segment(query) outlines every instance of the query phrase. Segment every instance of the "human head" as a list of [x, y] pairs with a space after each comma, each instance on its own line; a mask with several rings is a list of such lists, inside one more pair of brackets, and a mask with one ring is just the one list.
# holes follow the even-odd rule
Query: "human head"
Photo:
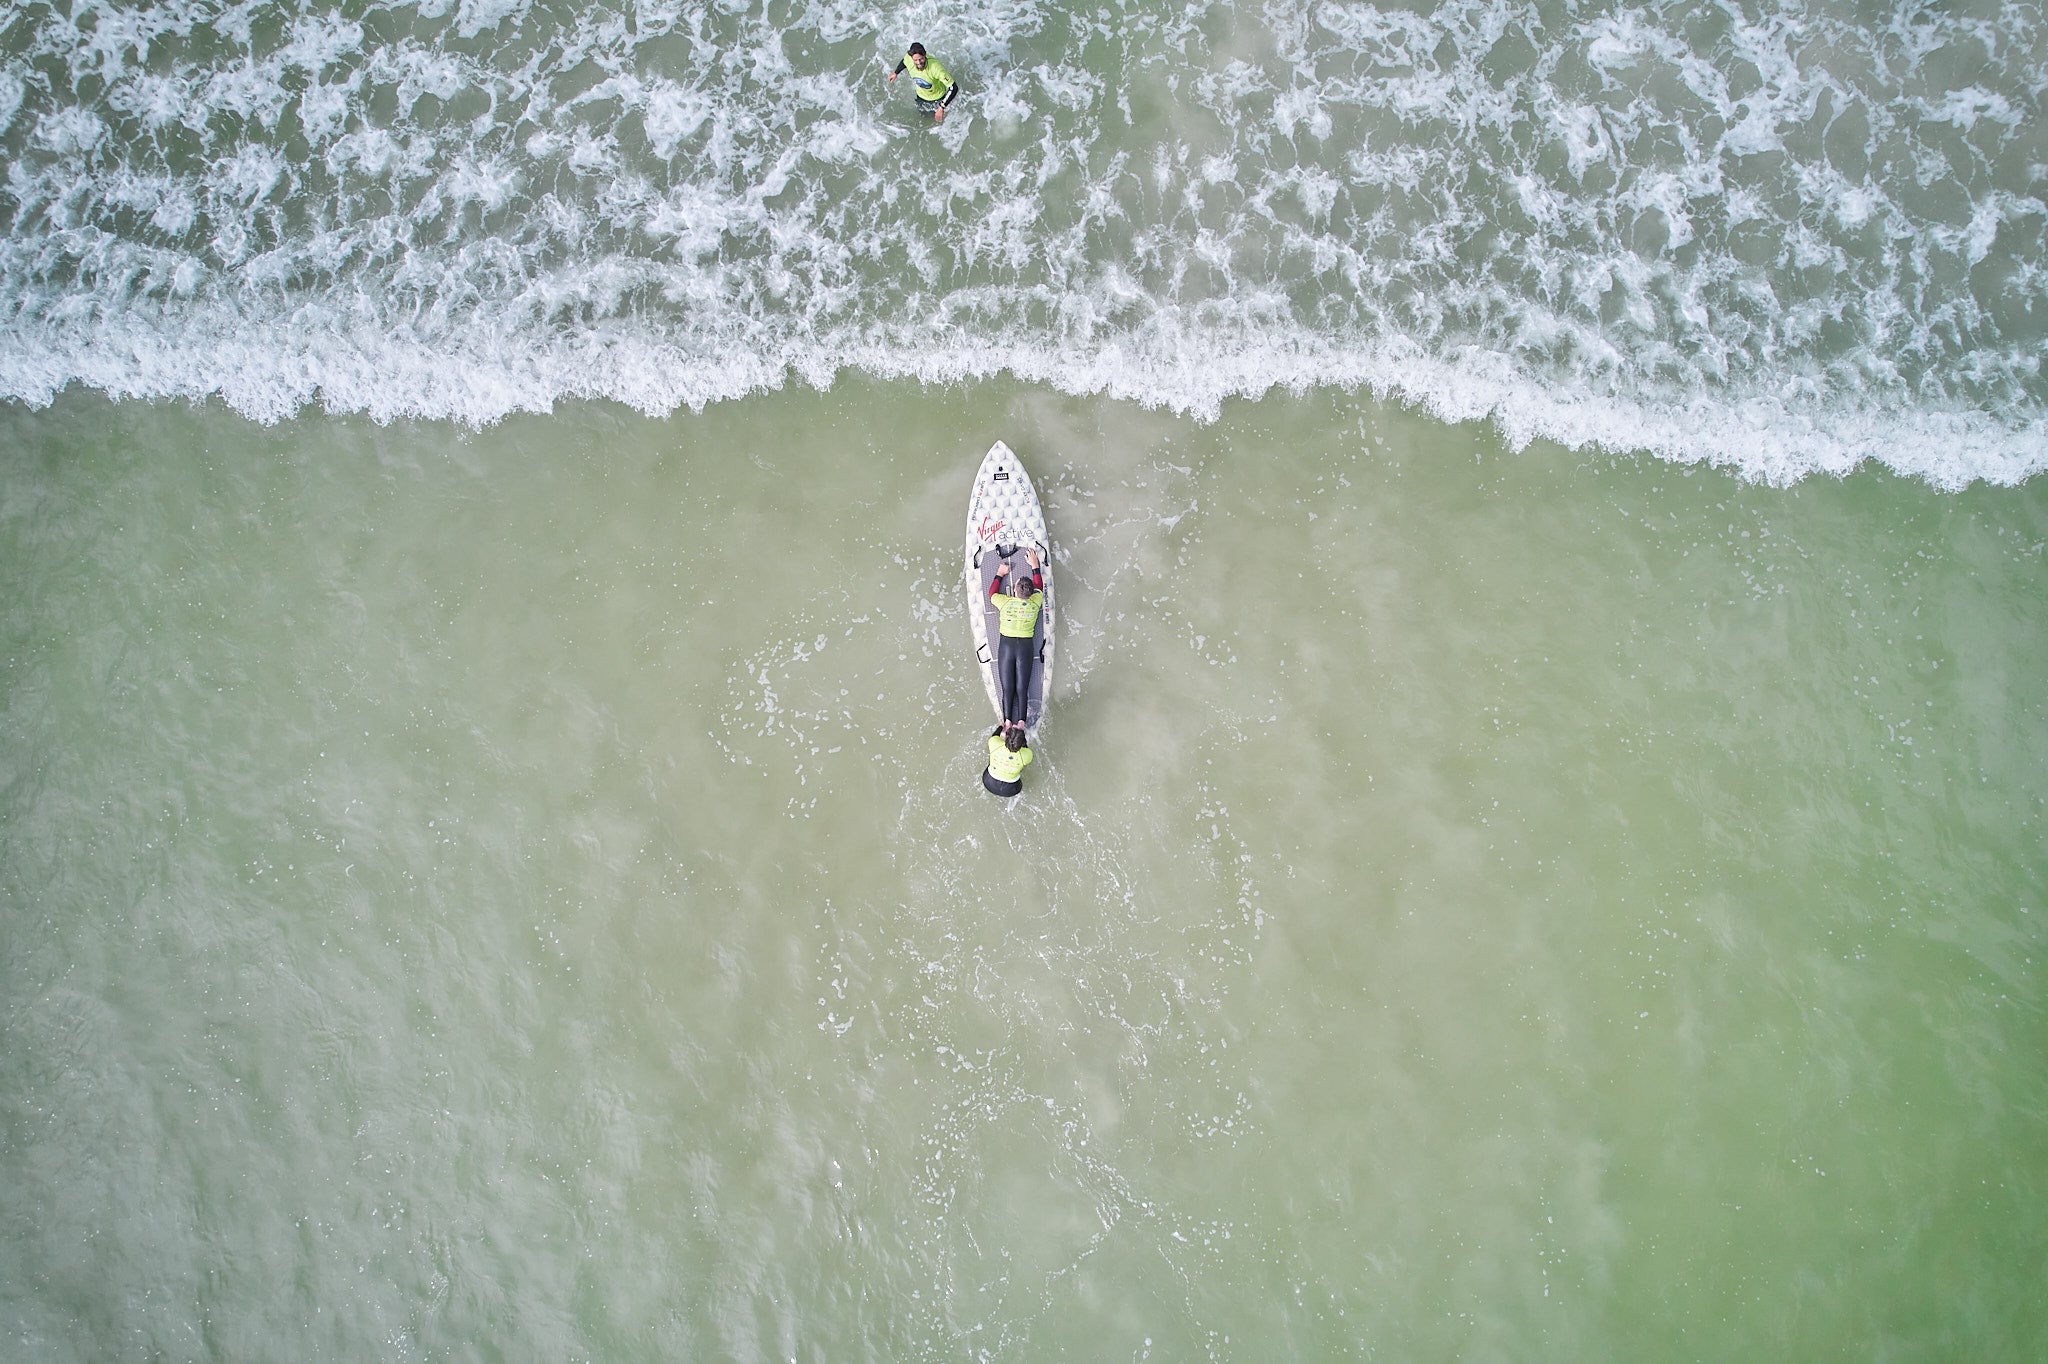
[[924, 46], [919, 42], [912, 42], [908, 49], [908, 57], [914, 66], [921, 68], [924, 64], [927, 56]]
[[1032, 591], [1030, 574], [1014, 571], [1008, 577], [1008, 585], [1011, 595], [1019, 597], [1028, 597]]
[[1015, 752], [1019, 750], [1024, 746], [1025, 738], [1025, 730], [1022, 724], [1012, 724], [1006, 732], [1004, 741], [1008, 751]]

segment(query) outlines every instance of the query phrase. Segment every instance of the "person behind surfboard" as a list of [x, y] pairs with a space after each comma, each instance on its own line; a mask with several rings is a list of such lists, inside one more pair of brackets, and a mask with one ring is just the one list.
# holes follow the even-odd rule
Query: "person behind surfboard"
[[916, 104], [920, 112], [930, 112], [936, 122], [943, 122], [947, 108], [960, 93], [960, 87], [949, 75], [941, 64], [929, 57], [921, 42], [911, 42], [905, 57], [887, 77], [891, 83], [908, 69], [915, 88]]
[[[1040, 559], [1035, 547], [1027, 547], [1025, 553], [1031, 569], [1029, 576], [1018, 574], [1011, 577], [1012, 564], [1007, 558], [1000, 564], [989, 588], [990, 599], [998, 611], [1000, 644], [995, 666], [1004, 722], [1021, 727], [1025, 722], [1035, 654], [1033, 644], [1044, 599]], [[1006, 577], [1010, 579], [1008, 594], [1003, 593]]]
[[1014, 797], [1022, 791], [1021, 772], [1033, 759], [1032, 750], [1026, 745], [1024, 726], [1005, 721], [992, 732], [988, 740], [989, 759], [981, 778], [985, 788], [993, 794], [1004, 797]]

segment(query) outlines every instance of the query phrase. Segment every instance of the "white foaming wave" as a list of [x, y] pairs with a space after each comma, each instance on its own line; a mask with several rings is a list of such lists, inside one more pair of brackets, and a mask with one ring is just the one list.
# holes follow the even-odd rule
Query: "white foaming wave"
[[195, 100], [186, 81], [167, 75], [144, 72], [119, 82], [109, 89], [106, 100], [110, 107], [135, 119], [151, 131], [159, 131], [179, 123], [191, 122], [204, 126], [204, 112], [195, 110]]
[[522, 18], [531, 7], [532, 0], [462, 0], [456, 21], [457, 32], [463, 39], [472, 39], [487, 30], [495, 29], [509, 21], [515, 22]]
[[[274, 423], [312, 405], [378, 420], [445, 419], [481, 426], [518, 412], [549, 412], [563, 400], [605, 399], [657, 416], [780, 389], [792, 376], [822, 389], [847, 370], [898, 380], [957, 383], [1010, 375], [1076, 395], [1097, 395], [1216, 420], [1226, 400], [1331, 387], [1414, 405], [1449, 423], [1492, 423], [1515, 450], [1538, 441], [1724, 467], [1750, 479], [1785, 485], [1815, 473], [1844, 475], [1869, 462], [1953, 491], [1976, 481], [2009, 486], [2048, 469], [2048, 419], [2013, 427], [1972, 411], [1896, 410], [1831, 402], [1816, 393], [1715, 398], [1684, 394], [1653, 403], [1525, 372], [1496, 353], [1475, 351], [1446, 357], [1402, 337], [1345, 346], [1286, 327], [1239, 326], [1224, 340], [1212, 322], [1158, 319], [1141, 331], [1079, 348], [1036, 339], [965, 336], [933, 349], [891, 335], [750, 335], [712, 299], [703, 299], [710, 323], [689, 334], [627, 321], [576, 334], [546, 334], [481, 317], [434, 335], [390, 335], [373, 315], [254, 320], [230, 310], [176, 317], [140, 311], [85, 327], [62, 323], [0, 336], [0, 397], [46, 406], [67, 385], [78, 382], [118, 397], [218, 399], [258, 422]], [[579, 286], [596, 302], [645, 282], [635, 266], [615, 262], [594, 266]]]
[[989, 120], [999, 137], [1013, 137], [1033, 114], [1034, 107], [1026, 89], [1028, 78], [1020, 72], [1005, 72], [995, 77], [978, 101], [982, 116]]
[[27, 94], [27, 82], [19, 72], [9, 67], [0, 67], [0, 136], [8, 132]]
[[208, 83], [203, 96], [203, 102], [213, 110], [229, 112], [258, 124], [265, 129], [274, 129], [294, 96], [286, 85], [284, 63], [273, 58], [262, 62], [250, 60], [230, 69], [216, 73]]
[[266, 198], [287, 171], [286, 161], [280, 152], [263, 144], [249, 143], [213, 168], [203, 183], [207, 189], [244, 207]]
[[107, 135], [106, 125], [90, 111], [77, 108], [62, 108], [50, 112], [38, 122], [33, 138], [34, 144], [41, 149], [62, 156], [90, 153], [99, 147]]
[[275, 55], [282, 67], [317, 75], [361, 49], [364, 31], [360, 23], [346, 19], [337, 13], [301, 16], [294, 21], [287, 44]]
[[664, 161], [670, 160], [683, 140], [693, 135], [713, 113], [713, 104], [708, 96], [666, 79], [657, 79], [649, 84], [644, 93], [642, 119], [644, 132], [655, 154]]
[[1949, 123], [1965, 131], [1971, 130], [1979, 118], [1986, 118], [2009, 127], [2017, 126], [2024, 116], [2004, 95], [1973, 86], [1966, 89], [1946, 92], [1940, 100], [1917, 100], [1916, 105], [1930, 120]]
[[839, 119], [815, 125], [806, 132], [807, 151], [823, 162], [842, 164], [872, 157], [888, 145], [889, 135], [871, 121], [856, 119]]
[[429, 95], [445, 101], [468, 87], [473, 80], [473, 64], [462, 55], [426, 47], [409, 41], [396, 46], [375, 49], [366, 67], [366, 74], [372, 81], [396, 85], [399, 107], [408, 116], [419, 99]]
[[1736, 156], [1754, 156], [1783, 149], [1783, 143], [1778, 131], [1779, 117], [1777, 110], [1768, 103], [1760, 101], [1742, 101], [1743, 116], [1723, 135], [1720, 145]]
[[[1457, 1], [1430, 15], [1274, 0], [1258, 33], [1208, 35], [1120, 0], [1132, 30], [1161, 33], [1170, 87], [1214, 121], [1185, 139], [1117, 144], [1126, 82], [1055, 54], [1013, 57], [1049, 13], [1029, 4], [919, 7], [873, 41], [881, 70], [917, 35], [941, 50], [975, 96], [928, 141], [891, 113], [865, 55], [802, 69], [805, 31], [841, 43], [875, 31], [854, 0], [814, 0], [788, 25], [692, 10], [690, 61], [647, 66], [634, 45], [685, 23], [680, 2], [553, 31], [520, 0], [417, 8], [482, 48], [462, 52], [426, 28], [364, 52], [362, 27], [336, 14], [301, 17], [277, 46], [206, 70], [130, 71], [107, 90], [106, 106], [152, 128], [180, 125], [209, 140], [201, 172], [103, 166], [111, 125], [84, 107], [41, 112], [31, 144], [63, 164], [8, 168], [19, 221], [50, 226], [2, 244], [12, 319], [0, 342], [0, 393], [41, 402], [72, 381], [122, 393], [216, 397], [267, 421], [315, 401], [338, 411], [483, 422], [571, 397], [607, 397], [656, 413], [859, 369], [892, 376], [962, 380], [999, 372], [1214, 418], [1227, 398], [1322, 384], [1368, 388], [1457, 420], [1492, 420], [1516, 446], [1538, 438], [1724, 464], [1772, 481], [1876, 459], [1939, 484], [2011, 480], [2042, 467], [2038, 355], [1963, 283], [1923, 305], [1930, 260], [2012, 270], [2011, 294], [2048, 289], [2026, 262], [2042, 203], [2007, 187], [1977, 192], [1964, 216], [1913, 218], [1912, 190], [1856, 178], [1816, 152], [1819, 95], [1869, 108], [1871, 147], [1911, 117], [1990, 139], [2014, 127], [2012, 101], [1984, 87], [1870, 99], [1809, 62], [1783, 16], [1731, 20], [1725, 45], [1755, 74], [1741, 90], [1693, 48], [1679, 8], [1630, 7], [1569, 28], [1586, 71], [1553, 81], [1546, 56], [1498, 81], [1473, 65], [1507, 30], [1559, 34], [1534, 4]], [[214, 115], [270, 128], [294, 100], [311, 158], [301, 167]], [[136, 37], [74, 35], [74, 71], [144, 56]], [[953, 341], [938, 353], [911, 342], [900, 309], [949, 308]], [[1046, 41], [1109, 42], [1120, 25], [1063, 14]], [[432, 106], [474, 90], [490, 112], [437, 127]], [[330, 195], [302, 229], [284, 225], [304, 186]], [[1949, 174], [1942, 146], [1914, 144], [1933, 177]], [[47, 259], [79, 261], [68, 295]], [[1261, 60], [1272, 39], [1312, 59]], [[532, 24], [536, 48], [496, 49]], [[121, 236], [139, 218], [165, 241]]]

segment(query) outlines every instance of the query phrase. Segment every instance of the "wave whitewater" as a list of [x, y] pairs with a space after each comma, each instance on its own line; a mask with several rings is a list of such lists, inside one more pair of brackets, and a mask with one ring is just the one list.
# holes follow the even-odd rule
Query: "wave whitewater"
[[[854, 370], [944, 382], [1000, 373], [1212, 417], [1227, 398], [1318, 386], [1368, 390], [1533, 440], [1717, 463], [1778, 483], [1875, 461], [1942, 487], [2017, 482], [2048, 466], [2048, 219], [2038, 133], [2048, 56], [2039, 6], [2005, 5], [1995, 21], [1906, 7], [1454, 2], [1422, 14], [1353, 3], [1271, 3], [1259, 12], [1126, 0], [1079, 15], [1052, 4], [924, 5], [914, 28], [884, 28], [838, 0], [809, 0], [768, 18], [657, 1], [592, 7], [505, 0], [368, 5], [358, 16], [310, 3], [120, 5], [20, 4], [0, 24], [0, 396], [41, 405], [75, 382], [123, 397], [217, 397], [265, 422], [307, 407], [480, 423], [589, 396], [661, 413]], [[924, 125], [881, 75], [912, 36], [941, 52], [968, 92], [944, 126]]]

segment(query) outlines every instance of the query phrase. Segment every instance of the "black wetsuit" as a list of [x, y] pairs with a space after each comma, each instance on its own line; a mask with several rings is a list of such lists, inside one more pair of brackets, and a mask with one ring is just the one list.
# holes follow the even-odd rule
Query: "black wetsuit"
[[[956, 79], [943, 97], [937, 100], [927, 100], [921, 97], [916, 97], [917, 106], [922, 110], [927, 111], [949, 107], [960, 92], [962, 87]], [[891, 75], [900, 75], [908, 69], [908, 55], [899, 61]]]
[[[996, 747], [991, 744], [991, 764], [985, 767], [982, 776], [984, 787], [992, 794], [1003, 797], [1014, 797], [1022, 792], [1021, 774], [1022, 766], [1018, 768], [1019, 776], [1015, 779], [1007, 780], [997, 777], [992, 770]], [[1027, 746], [1018, 752], [1026, 766], [1033, 756]], [[999, 726], [990, 736], [993, 740], [1003, 733]]]
[[1006, 721], [1021, 722], [1026, 720], [1029, 688], [1034, 660], [1033, 653], [1034, 640], [1029, 638], [1014, 638], [1005, 636], [1001, 639], [997, 663], [998, 686], [1004, 701], [1004, 717]]
[[[1004, 720], [1021, 723], [1026, 721], [1029, 691], [1036, 654], [1036, 638], [1004, 636], [1000, 637], [996, 663], [996, 675]], [[1041, 570], [1032, 569], [1031, 592], [1043, 592], [1043, 580]], [[993, 599], [1002, 579], [992, 585], [991, 595]]]

